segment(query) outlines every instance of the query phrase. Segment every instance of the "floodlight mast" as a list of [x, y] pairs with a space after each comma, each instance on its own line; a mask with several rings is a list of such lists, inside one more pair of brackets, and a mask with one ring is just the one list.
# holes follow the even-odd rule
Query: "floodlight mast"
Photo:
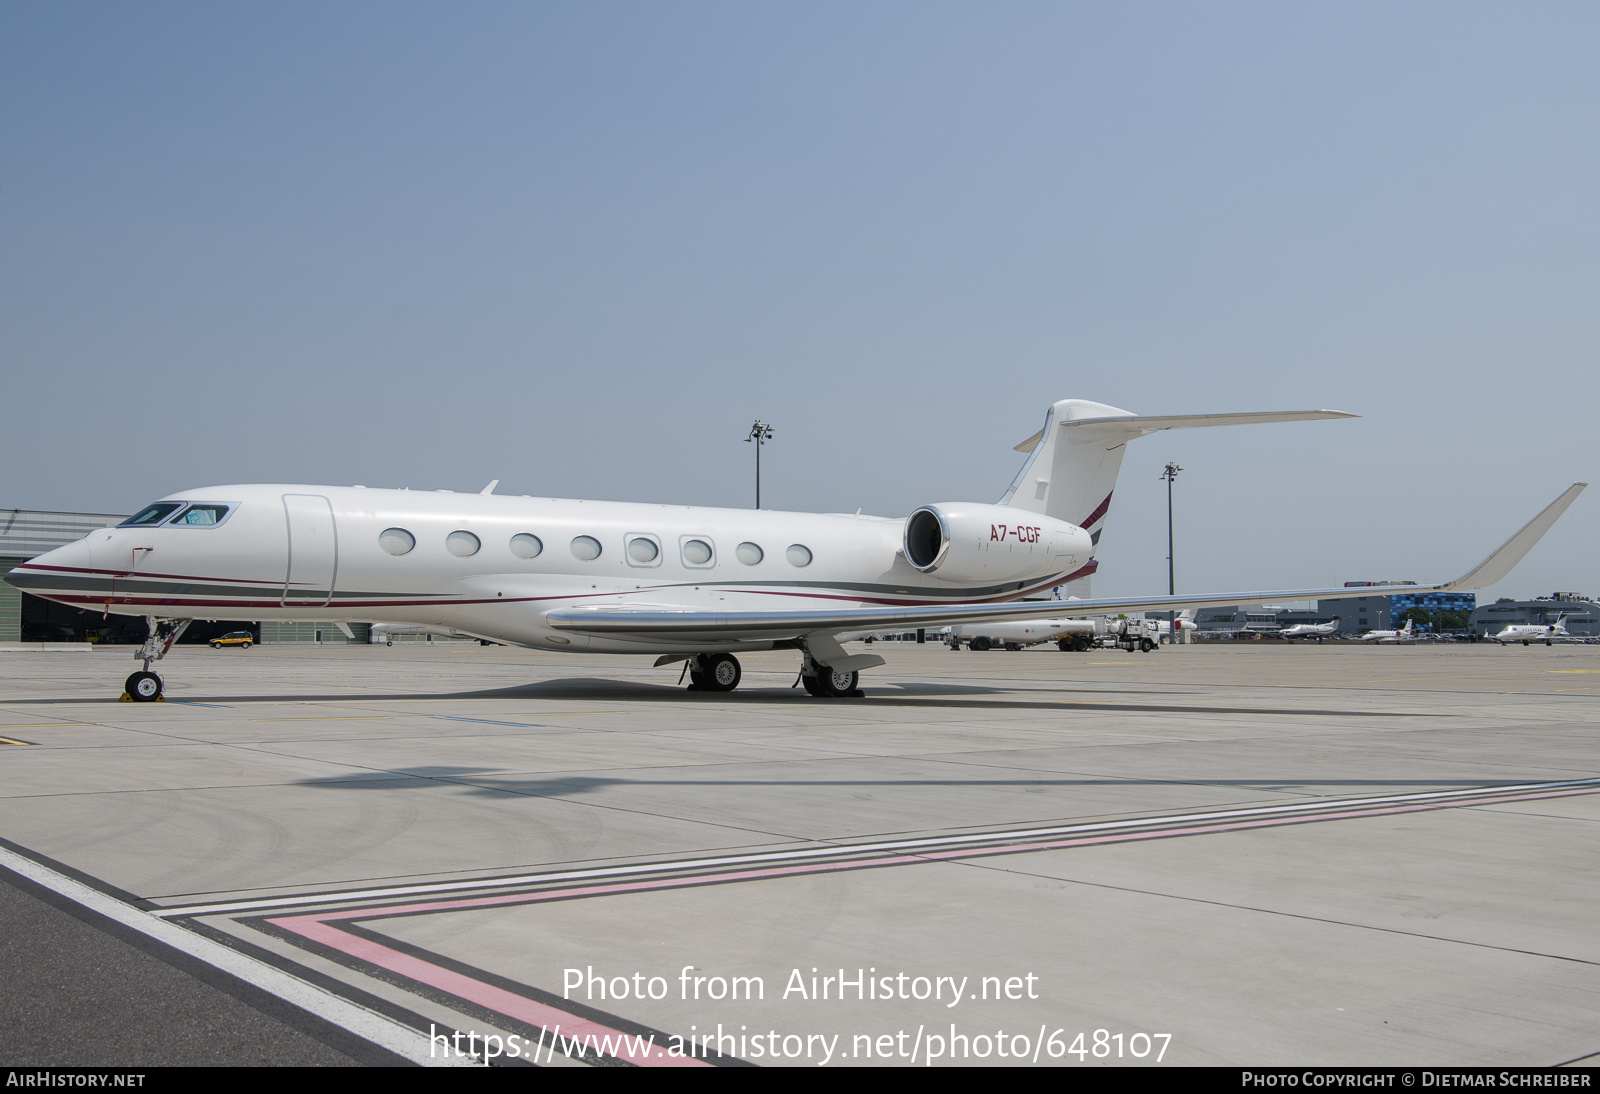
[[[1177, 474], [1184, 470], [1174, 462], [1169, 462], [1160, 478], [1167, 482], [1168, 504], [1169, 550], [1168, 558], [1169, 566], [1169, 596], [1175, 595], [1174, 543], [1173, 525], [1172, 486]], [[1169, 610], [1169, 644], [1178, 644], [1177, 616], [1175, 610]]]
[[761, 473], [760, 468], [760, 453], [762, 446], [774, 436], [772, 426], [757, 419], [754, 423], [745, 441], [755, 443], [756, 465], [756, 488], [755, 507], [758, 511], [761, 507], [760, 488]]

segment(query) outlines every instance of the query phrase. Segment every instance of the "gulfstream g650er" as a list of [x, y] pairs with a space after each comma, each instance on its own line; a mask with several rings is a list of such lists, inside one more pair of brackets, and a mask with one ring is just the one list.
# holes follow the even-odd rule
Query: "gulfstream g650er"
[[[837, 637], [844, 633], [1060, 615], [1061, 601], [1018, 602], [1028, 595], [1091, 573], [1126, 443], [1149, 433], [1176, 428], [1351, 417], [1338, 411], [1312, 411], [1146, 417], [1087, 401], [1063, 400], [1050, 407], [1041, 431], [1017, 447], [1029, 456], [998, 503], [937, 502], [901, 518], [792, 513], [472, 494], [299, 485], [228, 485], [181, 491], [151, 504], [118, 527], [103, 529], [15, 568], [7, 580], [29, 593], [78, 607], [149, 618], [149, 637], [137, 655], [145, 664], [125, 684], [134, 700], [158, 699], [163, 681], [151, 670], [192, 618], [406, 623], [445, 628], [509, 644], [548, 650], [655, 655], [659, 665], [688, 659], [694, 687], [725, 692], [739, 685], [739, 653], [789, 647], [799, 652], [806, 690], [822, 698], [857, 694], [859, 671], [884, 663], [880, 656], [846, 653]], [[1575, 484], [1478, 566], [1452, 583], [1402, 587], [1408, 593], [1481, 588], [1502, 578], [1584, 488]], [[1074, 615], [1318, 598], [1346, 592], [1337, 588], [1082, 600], [1072, 604]]]

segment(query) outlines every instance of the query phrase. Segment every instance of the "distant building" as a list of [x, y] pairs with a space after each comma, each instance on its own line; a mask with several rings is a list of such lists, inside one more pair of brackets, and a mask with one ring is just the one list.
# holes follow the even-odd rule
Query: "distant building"
[[1421, 593], [1417, 594], [1394, 594], [1389, 599], [1392, 612], [1397, 618], [1410, 608], [1422, 608], [1433, 614], [1435, 621], [1430, 627], [1434, 630], [1442, 629], [1437, 621], [1438, 614], [1445, 611], [1459, 613], [1467, 617], [1476, 609], [1476, 595], [1471, 593]]
[[[1327, 618], [1340, 617], [1339, 634], [1357, 634], [1369, 630], [1392, 630], [1390, 597], [1381, 595], [1366, 596], [1358, 593], [1350, 596], [1318, 600], [1318, 614]], [[1413, 581], [1345, 581], [1345, 587], [1353, 590], [1376, 585], [1388, 585], [1417, 584]]]
[[1592, 598], [1573, 593], [1557, 592], [1548, 597], [1483, 605], [1471, 613], [1470, 629], [1476, 634], [1493, 635], [1508, 625], [1552, 625], [1562, 612], [1568, 613], [1564, 625], [1569, 634], [1576, 636], [1600, 636], [1600, 606]]

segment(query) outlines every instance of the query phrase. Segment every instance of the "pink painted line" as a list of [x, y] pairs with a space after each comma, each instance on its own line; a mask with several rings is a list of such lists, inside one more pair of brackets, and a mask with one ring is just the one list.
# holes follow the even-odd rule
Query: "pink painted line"
[[[561, 1031], [562, 1041], [576, 1040], [579, 1046], [596, 1050], [609, 1041], [610, 1055], [642, 1067], [709, 1067], [708, 1061], [686, 1056], [668, 1056], [668, 1045], [640, 1046], [638, 1038], [543, 1004], [327, 925], [317, 915], [271, 920], [276, 925], [360, 959], [543, 1029]], [[552, 1045], [550, 1051], [561, 1051]]]

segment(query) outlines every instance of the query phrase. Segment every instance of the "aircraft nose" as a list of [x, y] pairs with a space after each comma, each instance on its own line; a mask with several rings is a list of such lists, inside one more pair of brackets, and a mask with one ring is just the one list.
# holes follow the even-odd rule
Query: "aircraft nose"
[[49, 596], [49, 591], [59, 588], [75, 573], [82, 573], [92, 568], [89, 546], [85, 540], [78, 540], [36, 556], [21, 563], [4, 576], [7, 583], [18, 589], [40, 596]]

